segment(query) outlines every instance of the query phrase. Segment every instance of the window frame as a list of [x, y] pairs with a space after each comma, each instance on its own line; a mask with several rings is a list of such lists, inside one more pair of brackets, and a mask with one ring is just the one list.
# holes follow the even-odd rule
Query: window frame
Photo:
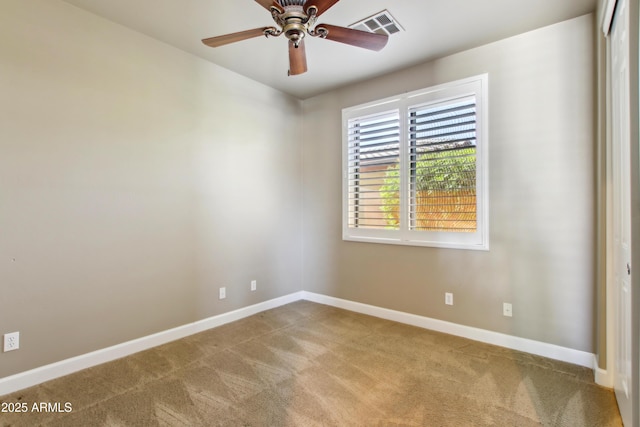
[[[343, 240], [348, 241], [474, 250], [489, 250], [489, 238], [488, 131], [488, 73], [472, 77], [438, 85], [404, 94], [343, 109], [342, 114], [342, 212]], [[476, 99], [476, 233], [459, 232], [429, 231], [410, 230], [408, 222], [409, 188], [408, 156], [409, 144], [409, 112], [411, 108], [432, 104], [440, 104], [472, 96]], [[400, 118], [400, 226], [398, 230], [349, 227], [349, 121], [396, 110]]]

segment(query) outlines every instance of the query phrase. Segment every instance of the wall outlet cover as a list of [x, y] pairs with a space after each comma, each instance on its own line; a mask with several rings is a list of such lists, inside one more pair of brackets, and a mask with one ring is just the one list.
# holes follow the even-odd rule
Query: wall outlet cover
[[8, 333], [4, 335], [4, 342], [3, 351], [6, 352], [15, 350], [19, 349], [19, 332], [14, 332], [12, 333]]
[[513, 316], [512, 305], [511, 303], [503, 303], [503, 315], [507, 317], [511, 317]]

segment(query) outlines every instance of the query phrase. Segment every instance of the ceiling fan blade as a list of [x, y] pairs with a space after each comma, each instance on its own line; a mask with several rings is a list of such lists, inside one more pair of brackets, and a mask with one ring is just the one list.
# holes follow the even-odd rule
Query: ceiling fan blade
[[258, 28], [229, 34], [220, 36], [203, 39], [202, 42], [206, 45], [210, 47], [217, 47], [236, 42], [265, 35], [265, 31], [274, 27], [265, 27], [263, 28]]
[[308, 11], [311, 7], [315, 7], [317, 9], [316, 16], [320, 16], [322, 14], [338, 2], [340, 0], [311, 0], [305, 5], [305, 9], [308, 13]]
[[326, 29], [328, 32], [326, 39], [351, 45], [375, 51], [379, 51], [385, 47], [388, 41], [388, 36], [384, 34], [371, 33], [344, 27], [325, 24], [318, 24], [315, 29], [316, 33], [320, 29]]
[[278, 3], [276, 1], [272, 0], [254, 0], [266, 9], [270, 11], [272, 6], [277, 8], [277, 9], [282, 11], [282, 9]]
[[289, 75], [297, 75], [305, 73], [307, 70], [306, 52], [305, 48], [304, 39], [301, 39], [299, 43], [298, 47], [296, 48], [293, 42], [289, 41], [289, 60], [290, 64]]

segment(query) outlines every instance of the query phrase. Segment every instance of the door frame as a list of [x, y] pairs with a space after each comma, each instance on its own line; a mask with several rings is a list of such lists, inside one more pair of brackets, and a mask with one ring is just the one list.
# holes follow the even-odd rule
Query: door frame
[[[640, 0], [629, 0], [629, 30], [630, 56], [629, 58], [630, 126], [632, 130], [630, 137], [631, 165], [630, 169], [631, 191], [631, 266], [640, 272], [640, 136], [640, 96], [639, 92], [640, 82]], [[605, 145], [606, 181], [605, 185], [606, 215], [605, 221], [606, 271], [606, 373], [601, 375], [602, 385], [613, 386], [615, 364], [616, 332], [615, 293], [612, 270], [613, 230], [612, 218], [613, 206], [613, 198], [610, 190], [611, 180], [610, 176], [612, 148], [611, 127], [610, 60], [607, 48], [605, 87], [606, 93], [605, 122], [606, 132]], [[640, 427], [640, 273], [632, 274], [631, 289], [632, 294], [631, 313], [632, 382], [630, 386], [632, 399], [632, 427]], [[609, 37], [617, 0], [601, 0], [600, 22], [604, 37]]]

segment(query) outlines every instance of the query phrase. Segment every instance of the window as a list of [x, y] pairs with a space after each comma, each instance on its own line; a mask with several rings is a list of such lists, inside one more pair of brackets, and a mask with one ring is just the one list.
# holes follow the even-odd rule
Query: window
[[347, 240], [382, 243], [488, 250], [487, 125], [487, 75], [483, 75], [343, 110], [343, 238]]

